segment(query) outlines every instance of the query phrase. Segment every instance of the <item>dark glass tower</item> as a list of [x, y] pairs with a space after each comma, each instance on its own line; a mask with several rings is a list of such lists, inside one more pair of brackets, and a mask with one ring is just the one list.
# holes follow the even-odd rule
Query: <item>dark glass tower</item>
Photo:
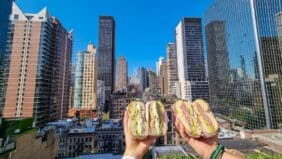
[[9, 17], [12, 11], [12, 4], [13, 0], [1, 0], [0, 3], [0, 118], [2, 115], [2, 111], [5, 101], [5, 96], [7, 84], [8, 69], [9, 63], [8, 64], [9, 55], [7, 49], [7, 41], [9, 29]]
[[109, 103], [110, 97], [115, 87], [115, 22], [113, 17], [111, 16], [100, 16], [99, 19], [99, 31], [98, 52], [98, 80], [101, 80], [105, 82], [105, 93], [106, 105], [108, 101]]
[[[216, 99], [221, 98], [227, 99], [229, 97], [227, 84], [228, 80], [229, 63], [227, 45], [225, 31], [226, 33], [225, 25], [224, 21], [214, 21], [205, 26], [206, 38], [206, 47], [208, 54], [207, 54], [209, 78], [210, 100], [211, 104], [215, 106], [216, 105], [224, 105], [224, 102]], [[227, 114], [226, 112], [222, 112], [222, 113]]]
[[[218, 113], [225, 114], [234, 119], [241, 121], [248, 128], [256, 129], [265, 128], [282, 128], [282, 85], [282, 45], [281, 40], [282, 34], [282, 0], [215, 0], [212, 5], [205, 14], [204, 23], [206, 30], [207, 53], [210, 73], [209, 71], [210, 84], [217, 87], [211, 86], [212, 100], [212, 106]], [[221, 21], [225, 28], [219, 27], [212, 27], [217, 21]], [[219, 97], [216, 93], [219, 92], [224, 94]], [[227, 80], [222, 81], [224, 76], [225, 79], [227, 74]], [[215, 61], [215, 57], [220, 57]]]

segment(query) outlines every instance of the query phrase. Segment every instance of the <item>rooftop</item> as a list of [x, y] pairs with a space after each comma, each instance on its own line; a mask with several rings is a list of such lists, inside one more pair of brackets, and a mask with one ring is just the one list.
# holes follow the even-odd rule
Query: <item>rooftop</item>
[[65, 158], [68, 159], [121, 159], [122, 156], [121, 155], [105, 154], [90, 154], [88, 155], [83, 155], [73, 158]]
[[253, 139], [262, 143], [264, 143], [270, 146], [272, 150], [276, 151], [277, 152], [282, 153], [282, 134], [277, 133], [273, 133], [271, 134], [256, 134], [252, 136]]
[[94, 133], [95, 131], [95, 127], [80, 127], [76, 126], [78, 127], [71, 128], [68, 133], [70, 134], [83, 133]]

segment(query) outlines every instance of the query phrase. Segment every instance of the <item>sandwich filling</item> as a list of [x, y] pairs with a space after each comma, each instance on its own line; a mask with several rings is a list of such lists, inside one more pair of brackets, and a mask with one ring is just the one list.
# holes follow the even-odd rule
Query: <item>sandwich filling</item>
[[150, 106], [152, 115], [153, 118], [155, 118], [150, 120], [153, 121], [154, 121], [154, 128], [157, 134], [161, 134], [162, 132], [161, 133], [162, 125], [161, 116], [160, 116], [162, 113], [161, 109], [161, 105], [160, 105], [156, 102], [152, 102], [152, 105]]
[[133, 117], [134, 120], [135, 118], [135, 128], [136, 128], [135, 132], [138, 137], [140, 137], [143, 131], [143, 129], [144, 129], [142, 125], [143, 125], [142, 123], [144, 120], [143, 114], [141, 106], [139, 102], [138, 103], [137, 101], [136, 106], [134, 110], [135, 110]]
[[215, 131], [212, 123], [206, 112], [204, 111], [202, 105], [201, 105], [198, 103], [196, 103], [197, 107], [199, 111], [199, 112], [203, 118], [204, 119], [204, 123], [207, 127], [208, 130], [212, 132], [214, 132]]
[[194, 122], [196, 121], [191, 120], [191, 115], [189, 114], [192, 114], [192, 106], [190, 111], [189, 111], [186, 106], [184, 102], [185, 101], [182, 101], [181, 108], [181, 109], [183, 112], [185, 119], [187, 123], [191, 129], [191, 133], [194, 134], [196, 133], [196, 127]]

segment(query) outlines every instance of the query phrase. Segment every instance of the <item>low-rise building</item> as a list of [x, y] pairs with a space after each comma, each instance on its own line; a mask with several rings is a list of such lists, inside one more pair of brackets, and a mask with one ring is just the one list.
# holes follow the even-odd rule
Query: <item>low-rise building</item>
[[44, 136], [48, 130], [52, 129], [59, 138], [59, 143], [58, 147], [57, 158], [75, 157], [87, 154], [106, 153], [118, 154], [122, 154], [124, 150], [125, 146], [123, 131], [122, 120], [118, 119], [111, 119], [101, 122], [97, 119], [87, 119], [83, 121], [78, 121], [74, 118], [75, 119], [60, 120], [62, 121], [48, 123], [46, 127], [41, 130], [39, 135]]
[[124, 133], [123, 134], [122, 120], [117, 119], [113, 119], [104, 122], [101, 127], [97, 128], [95, 134], [95, 143], [96, 153], [106, 153], [121, 154], [124, 150], [125, 146]]
[[71, 128], [68, 133], [65, 134], [61, 136], [60, 141], [59, 148], [58, 157], [73, 157], [78, 156], [84, 154], [91, 153], [95, 153], [94, 143], [95, 133], [95, 127], [82, 127], [76, 126], [78, 127]]
[[121, 94], [114, 94], [111, 99], [110, 114], [109, 114], [111, 119], [123, 119], [125, 110], [126, 110], [126, 108], [130, 102], [131, 100], [129, 96], [123, 93], [124, 94], [119, 93]]

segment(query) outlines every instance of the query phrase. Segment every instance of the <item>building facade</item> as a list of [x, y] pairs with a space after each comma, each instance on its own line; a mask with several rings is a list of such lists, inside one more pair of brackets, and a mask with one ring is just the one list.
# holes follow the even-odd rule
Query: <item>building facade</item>
[[2, 112], [4, 107], [6, 90], [7, 86], [8, 71], [9, 65], [9, 55], [7, 51], [8, 38], [9, 26], [10, 23], [9, 18], [12, 11], [12, 4], [13, 0], [6, 0], [0, 2], [0, 116], [2, 116]]
[[141, 91], [144, 91], [148, 86], [148, 72], [146, 68], [142, 67], [140, 67], [139, 69], [138, 67], [137, 74], [137, 78], [136, 76], [137, 83], [139, 87], [140, 92]]
[[149, 78], [149, 87], [150, 89], [154, 89], [159, 88], [159, 79], [155, 72], [149, 72], [149, 76], [148, 74]]
[[93, 44], [89, 44], [87, 53], [84, 54], [84, 62], [83, 77], [83, 81], [82, 100], [82, 105], [81, 109], [89, 110], [93, 110], [97, 109], [97, 68], [96, 53], [96, 49], [94, 45]]
[[123, 93], [117, 93], [112, 96], [111, 101], [110, 113], [109, 115], [110, 119], [123, 119], [125, 110], [126, 110], [126, 108], [130, 102], [131, 101], [129, 96], [127, 94]]
[[25, 118], [34, 117], [35, 126], [40, 127], [45, 123], [52, 120], [57, 120], [66, 116], [69, 102], [70, 72], [71, 67], [72, 39], [72, 32], [68, 32], [56, 18], [50, 16], [45, 8], [36, 14], [24, 14], [14, 2], [11, 18], [11, 24], [8, 51], [10, 55], [9, 74], [7, 82], [7, 88], [5, 98], [5, 102], [3, 114], [3, 118]]
[[100, 111], [104, 111], [105, 99], [105, 88], [104, 81], [98, 80], [97, 83], [97, 102], [98, 110]]
[[94, 146], [95, 144], [95, 149], [96, 153], [107, 153], [120, 154], [124, 152], [125, 147], [125, 143], [123, 129], [121, 122], [123, 120], [107, 120], [109, 121], [105, 121], [102, 125], [102, 127], [97, 128], [95, 134], [95, 141]]
[[[202, 20], [199, 18], [190, 18], [184, 17], [176, 27], [176, 40], [177, 60], [178, 76], [180, 84], [181, 90], [181, 98], [191, 101], [195, 99], [192, 94], [194, 93], [191, 88], [193, 83], [197, 85], [199, 81], [201, 85], [205, 82], [208, 88], [208, 83], [206, 80], [205, 71], [205, 67], [203, 50]], [[201, 91], [200, 92], [204, 93], [199, 97], [203, 98], [209, 95], [209, 92]], [[194, 86], [199, 88], [202, 86]]]
[[158, 61], [156, 63], [156, 72], [157, 76], [159, 76], [160, 70], [160, 66], [164, 61], [165, 63], [165, 58], [164, 57], [160, 57]]
[[122, 55], [119, 59], [118, 64], [117, 77], [118, 75], [117, 83], [118, 81], [117, 86], [117, 91], [124, 92], [128, 91], [127, 90], [128, 80], [128, 64], [126, 60]]
[[[269, 128], [281, 128], [282, 119], [282, 115], [281, 70], [282, 59], [281, 58], [281, 18], [280, 14], [282, 6], [282, 0], [274, 0], [270, 1], [266, 0], [215, 0], [211, 7], [206, 11], [204, 19], [204, 25], [206, 29], [207, 49], [209, 73], [209, 78], [214, 82], [220, 83], [221, 86], [212, 86], [211, 90], [213, 95], [211, 102], [213, 109], [219, 113], [230, 116], [235, 119], [245, 122], [245, 126], [252, 129]], [[217, 62], [210, 56], [221, 57], [221, 61], [217, 60]], [[218, 75], [227, 76], [228, 80], [224, 80]], [[212, 42], [216, 42], [215, 46]], [[216, 65], [209, 65], [213, 63]]]
[[58, 155], [56, 155], [60, 158], [69, 157], [75, 157], [84, 154], [91, 153], [95, 153], [95, 149], [94, 145], [95, 141], [95, 128], [82, 128], [76, 127], [78, 128], [71, 128], [68, 132], [64, 134], [60, 137]]
[[214, 21], [205, 26], [206, 40], [207, 44], [206, 44], [208, 55], [207, 53], [208, 65], [208, 72], [210, 72], [209, 76], [209, 80], [210, 86], [209, 85], [211, 104], [212, 106], [225, 105], [224, 101], [216, 100], [222, 98], [228, 99], [229, 94], [228, 93], [230, 88], [228, 87], [229, 73], [229, 63], [227, 46], [226, 35], [225, 36], [226, 31], [225, 26], [226, 28], [224, 21]]
[[168, 96], [168, 73], [167, 62], [163, 62], [160, 66], [159, 77], [159, 87], [161, 91], [161, 94], [164, 96]]
[[53, 63], [53, 88], [52, 92], [54, 93], [52, 101], [54, 102], [55, 108], [52, 113], [53, 114], [54, 112], [55, 116], [50, 119], [54, 120], [53, 119], [59, 120], [57, 119], [62, 119], [66, 117], [68, 112], [70, 100], [71, 84], [72, 53], [73, 45], [73, 29], [69, 32], [65, 29], [63, 25], [59, 20], [54, 17], [53, 16], [52, 20], [54, 32], [52, 33], [55, 35], [54, 46], [55, 44]]
[[168, 92], [169, 95], [176, 95], [176, 91], [175, 86], [176, 82], [178, 82], [177, 62], [176, 45], [175, 43], [174, 43], [168, 43], [166, 52], [167, 54], [167, 68]]
[[92, 44], [88, 44], [88, 47], [87, 51], [79, 52], [77, 55], [77, 59], [75, 80], [74, 99], [74, 107], [79, 110], [93, 110], [97, 109], [97, 68], [96, 53], [96, 49], [94, 45]]
[[80, 109], [82, 105], [82, 98], [83, 82], [83, 76], [84, 56], [84, 52], [78, 52], [76, 55], [76, 61], [75, 70], [74, 87], [74, 103], [73, 107], [76, 109]]
[[106, 100], [108, 103], [110, 99], [110, 95], [113, 93], [115, 86], [115, 21], [113, 17], [109, 16], [100, 16], [99, 19], [99, 29], [98, 50], [98, 80], [101, 80], [105, 82], [105, 94]]

